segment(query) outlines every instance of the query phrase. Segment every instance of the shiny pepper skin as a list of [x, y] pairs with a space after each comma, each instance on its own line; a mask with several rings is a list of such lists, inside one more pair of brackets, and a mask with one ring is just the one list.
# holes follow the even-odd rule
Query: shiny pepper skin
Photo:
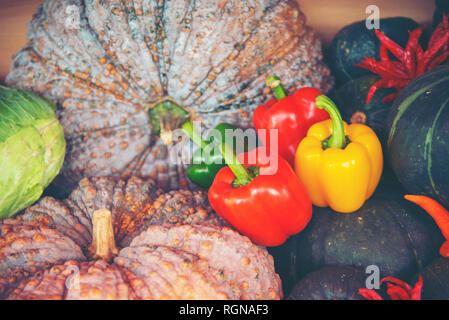
[[326, 147], [327, 140], [333, 133], [332, 120], [325, 120], [314, 125], [310, 128], [306, 136], [299, 145], [295, 157], [295, 172], [307, 190], [312, 202], [315, 206], [324, 207], [330, 206], [334, 211], [345, 213], [353, 212], [359, 209], [374, 192], [379, 182], [383, 167], [383, 158], [381, 145], [379, 139], [371, 128], [362, 124], [354, 124], [348, 125], [342, 121], [346, 142], [344, 148]]

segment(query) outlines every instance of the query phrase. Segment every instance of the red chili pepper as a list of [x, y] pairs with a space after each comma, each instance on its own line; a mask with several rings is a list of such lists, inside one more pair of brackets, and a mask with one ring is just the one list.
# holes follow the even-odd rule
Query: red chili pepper
[[275, 76], [270, 76], [267, 80], [267, 85], [272, 88], [277, 99], [271, 99], [265, 104], [255, 109], [253, 116], [253, 120], [256, 130], [263, 129], [267, 130], [266, 135], [262, 134], [258, 131], [259, 137], [266, 147], [270, 148], [271, 144], [269, 137], [269, 129], [278, 129], [278, 154], [283, 157], [293, 166], [296, 150], [300, 141], [305, 137], [310, 126], [318, 122], [329, 119], [329, 114], [323, 110], [316, 108], [315, 103], [315, 98], [322, 94], [319, 90], [309, 87], [302, 88], [298, 90], [292, 95], [287, 96], [282, 86], [279, 78]]
[[263, 148], [257, 148], [248, 153], [243, 154], [238, 157], [244, 161], [245, 166], [234, 156], [232, 150], [223, 144], [221, 149], [225, 160], [228, 166], [221, 169], [216, 176], [208, 194], [211, 206], [221, 217], [257, 244], [267, 246], [278, 246], [285, 242], [288, 237], [302, 231], [311, 219], [312, 211], [312, 205], [305, 189], [286, 160], [276, 155], [267, 160]]
[[[399, 91], [415, 78], [427, 71], [432, 69], [445, 62], [449, 57], [449, 23], [448, 18], [445, 14], [442, 21], [433, 32], [427, 46], [427, 50], [425, 52], [419, 43], [419, 39], [424, 31], [424, 26], [419, 27], [409, 33], [409, 39], [404, 49], [389, 38], [379, 30], [374, 31], [380, 42], [380, 62], [373, 58], [366, 57], [361, 63], [354, 65], [368, 70], [381, 76], [381, 79], [372, 85], [367, 95], [367, 102], [370, 102], [378, 88], [395, 88]], [[382, 102], [393, 101], [399, 92], [395, 92], [383, 98]], [[389, 56], [388, 51], [392, 53], [397, 60], [391, 60]]]
[[[386, 282], [387, 286], [387, 294], [390, 296], [391, 300], [421, 300], [421, 293], [423, 284], [423, 280], [421, 276], [420, 276], [417, 282], [413, 288], [405, 282], [393, 277], [385, 277], [380, 281], [380, 285]], [[371, 289], [362, 288], [358, 290], [358, 293], [365, 298], [369, 300], [384, 300], [377, 292]]]

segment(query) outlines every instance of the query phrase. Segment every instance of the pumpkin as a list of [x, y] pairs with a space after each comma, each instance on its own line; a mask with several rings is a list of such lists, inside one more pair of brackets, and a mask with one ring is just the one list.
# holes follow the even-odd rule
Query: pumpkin
[[344, 265], [337, 265], [333, 266], [326, 266], [318, 270], [311, 272], [301, 279], [294, 287], [287, 299], [290, 300], [361, 300], [364, 298], [358, 294], [358, 289], [365, 287], [366, 274], [350, 266]]
[[388, 115], [387, 124], [389, 131], [387, 147], [391, 165], [398, 179], [408, 192], [412, 194], [423, 194], [437, 200], [444, 206], [449, 206], [449, 169], [446, 162], [449, 157], [449, 111], [447, 107], [449, 100], [449, 93], [447, 89], [449, 82], [449, 66], [445, 65], [429, 71], [414, 80], [399, 93]]
[[431, 262], [431, 263], [421, 270], [418, 274], [413, 277], [417, 280], [420, 274], [423, 278], [422, 300], [449, 300], [449, 258], [440, 257]]
[[59, 200], [49, 197], [44, 198], [15, 219], [7, 219], [0, 222], [0, 297], [8, 299], [245, 299], [278, 299], [282, 297], [280, 280], [274, 269], [273, 259], [264, 248], [252, 244], [250, 240], [230, 228], [210, 209], [205, 192], [181, 190], [164, 193], [156, 190], [154, 182], [133, 177], [126, 181], [110, 177], [81, 179], [78, 187], [67, 199]]
[[287, 288], [307, 274], [324, 266], [339, 264], [349, 265], [364, 271], [368, 265], [378, 265], [382, 276], [390, 276], [402, 279], [408, 279], [421, 268], [438, 256], [439, 248], [444, 239], [438, 227], [430, 216], [422, 210], [402, 199], [400, 193], [391, 189], [390, 194], [379, 191], [365, 203], [363, 207], [354, 213], [348, 214], [338, 213], [328, 208], [321, 208], [315, 207], [312, 218], [305, 230], [289, 239], [284, 245], [274, 249], [269, 249], [275, 260], [275, 266], [283, 282], [284, 292], [288, 292]]
[[328, 69], [322, 62], [321, 42], [305, 23], [305, 17], [294, 0], [236, 1], [211, 0], [179, 1], [122, 0], [118, 1], [82, 0], [58, 1], [46, 0], [37, 10], [28, 27], [28, 44], [13, 59], [6, 83], [11, 86], [22, 87], [52, 99], [59, 107], [58, 113], [67, 141], [67, 155], [61, 174], [54, 183], [62, 190], [70, 190], [80, 178], [96, 176], [116, 176], [124, 178], [134, 175], [151, 178], [161, 187], [169, 189], [184, 187], [188, 184], [181, 159], [190, 159], [190, 155], [180, 156], [190, 151], [190, 145], [180, 146], [172, 141], [170, 135], [188, 119], [201, 122], [209, 129], [224, 121], [246, 129], [252, 125], [252, 111], [272, 96], [265, 84], [268, 75], [275, 74], [282, 78], [287, 90], [311, 85], [325, 92], [332, 88], [333, 80]]
[[[380, 43], [375, 34], [374, 28], [368, 29], [366, 25], [367, 20], [362, 20], [353, 23], [342, 28], [335, 36], [330, 46], [328, 61], [329, 65], [338, 85], [339, 86], [352, 79], [356, 79], [363, 76], [372, 74], [371, 72], [361, 68], [354, 66], [359, 63], [366, 57], [374, 57], [379, 60], [380, 52]], [[384, 32], [391, 39], [402, 46], [406, 45], [410, 31], [418, 27], [418, 25], [413, 19], [402, 17], [394, 17], [392, 18], [385, 18], [379, 20], [380, 31]]]

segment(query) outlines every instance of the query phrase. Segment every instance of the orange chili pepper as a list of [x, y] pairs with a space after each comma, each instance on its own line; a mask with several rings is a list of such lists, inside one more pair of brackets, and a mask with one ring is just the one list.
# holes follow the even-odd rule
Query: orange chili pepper
[[443, 244], [440, 249], [440, 254], [444, 257], [449, 257], [449, 211], [436, 201], [426, 196], [420, 195], [405, 195], [404, 198], [418, 205], [423, 208], [426, 212], [430, 214], [437, 224], [446, 240]]

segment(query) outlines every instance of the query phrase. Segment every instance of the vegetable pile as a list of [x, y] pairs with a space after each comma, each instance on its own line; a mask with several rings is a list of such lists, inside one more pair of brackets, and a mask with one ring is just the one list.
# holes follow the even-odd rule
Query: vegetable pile
[[[78, 28], [70, 27], [63, 18], [70, 2], [45, 0], [29, 24], [29, 44], [14, 56], [6, 87], [0, 86], [0, 299], [335, 299], [404, 300], [449, 299], [449, 109], [449, 65], [449, 23], [439, 0], [435, 18], [442, 17], [426, 42], [425, 27], [405, 17], [382, 19], [380, 30], [367, 30], [360, 21], [344, 28], [335, 36], [328, 59], [333, 75], [324, 63], [319, 39], [306, 23], [296, 1], [212, 1], [199, 3], [188, 1], [80, 1]], [[366, 289], [367, 268], [377, 267], [380, 289]]]

